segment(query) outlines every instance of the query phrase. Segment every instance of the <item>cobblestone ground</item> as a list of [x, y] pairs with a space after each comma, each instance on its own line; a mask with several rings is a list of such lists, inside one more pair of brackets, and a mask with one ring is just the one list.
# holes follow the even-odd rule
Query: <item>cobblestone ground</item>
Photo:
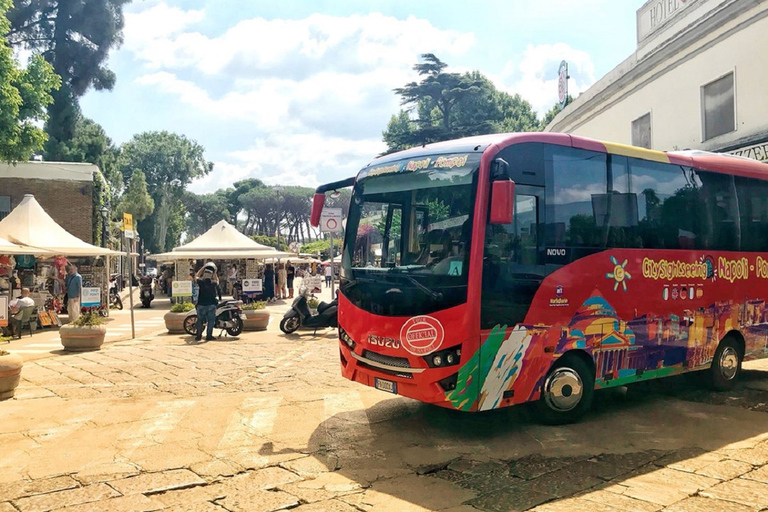
[[453, 512], [526, 510], [549, 511], [760, 511], [768, 508], [768, 364], [755, 365], [735, 392], [718, 394], [703, 391], [689, 378], [659, 381], [621, 393], [599, 393], [594, 412], [577, 425], [549, 428], [532, 423], [519, 408], [475, 415], [447, 411], [352, 384], [338, 376], [338, 348], [332, 335], [282, 337], [273, 325], [268, 332], [248, 334], [236, 340], [190, 345], [185, 337], [165, 336], [109, 344], [100, 352], [55, 356], [26, 363], [17, 398], [0, 403], [0, 512], [85, 511], [266, 511], [292, 509], [302, 511], [408, 511], [441, 510]]

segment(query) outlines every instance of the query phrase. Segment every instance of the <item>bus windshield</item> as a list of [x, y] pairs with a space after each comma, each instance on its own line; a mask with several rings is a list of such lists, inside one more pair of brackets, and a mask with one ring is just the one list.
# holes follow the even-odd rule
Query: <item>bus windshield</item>
[[356, 233], [355, 237], [347, 236], [342, 260], [341, 291], [357, 306], [367, 311], [389, 316], [422, 314], [464, 303], [466, 299], [471, 223], [479, 155], [446, 155], [408, 160], [363, 171], [356, 183], [346, 228], [347, 234]]

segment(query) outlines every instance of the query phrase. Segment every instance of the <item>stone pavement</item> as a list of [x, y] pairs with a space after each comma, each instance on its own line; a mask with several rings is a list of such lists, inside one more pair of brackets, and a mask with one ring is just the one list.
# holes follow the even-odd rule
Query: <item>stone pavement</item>
[[267, 511], [293, 509], [303, 512], [415, 511], [436, 510], [455, 512], [524, 510], [550, 511], [768, 511], [768, 363], [752, 363], [737, 391], [719, 394], [704, 391], [688, 378], [662, 380], [621, 393], [598, 393], [595, 411], [575, 426], [545, 427], [531, 422], [520, 408], [471, 415], [437, 408], [350, 383], [339, 376], [337, 344], [333, 332], [285, 336], [276, 329], [283, 306], [277, 307], [268, 331], [199, 344], [184, 336], [165, 335], [110, 343], [97, 353], [57, 354], [25, 363], [17, 398], [0, 403], [0, 511]]

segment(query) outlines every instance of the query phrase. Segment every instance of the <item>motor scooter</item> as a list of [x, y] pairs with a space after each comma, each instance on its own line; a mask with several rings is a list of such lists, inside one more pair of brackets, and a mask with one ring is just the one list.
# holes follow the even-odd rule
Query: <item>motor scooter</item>
[[295, 298], [290, 310], [286, 312], [280, 324], [280, 329], [286, 334], [291, 334], [301, 327], [314, 329], [315, 330], [331, 327], [336, 328], [338, 325], [337, 317], [338, 305], [338, 299], [334, 299], [331, 303], [322, 302], [318, 305], [316, 314], [312, 313], [308, 305], [308, 299], [311, 293], [308, 287], [302, 287], [299, 292], [299, 295]]
[[[230, 300], [219, 302], [216, 309], [216, 319], [214, 328], [222, 331], [226, 331], [230, 336], [238, 336], [243, 331], [243, 321], [241, 317], [242, 311], [241, 307], [242, 301]], [[191, 335], [197, 335], [197, 320], [198, 316], [196, 310], [192, 310], [187, 313], [184, 320], [183, 325], [185, 332]], [[205, 323], [203, 327], [205, 330]]]
[[139, 281], [140, 283], [140, 298], [143, 308], [149, 308], [154, 297], [153, 288], [153, 278], [150, 276], [142, 276]]
[[123, 304], [118, 292], [117, 281], [119, 274], [114, 274], [110, 280], [109, 285], [109, 304], [110, 308], [115, 308], [121, 310], [123, 309]]

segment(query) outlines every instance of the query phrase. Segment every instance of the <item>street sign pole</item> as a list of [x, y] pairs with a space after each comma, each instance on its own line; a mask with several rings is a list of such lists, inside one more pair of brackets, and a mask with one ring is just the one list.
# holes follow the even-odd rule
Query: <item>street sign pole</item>
[[132, 279], [133, 263], [131, 253], [131, 243], [128, 241], [134, 238], [132, 214], [124, 213], [124, 229], [126, 250], [128, 269], [129, 295], [129, 301], [131, 320], [131, 325], [132, 339], [135, 339], [135, 324], [134, 311], [133, 292]]
[[331, 264], [330, 262], [331, 268], [331, 278], [332, 276], [331, 283], [331, 300], [335, 299], [335, 280], [334, 257], [334, 234], [332, 230], [330, 233], [330, 244]]

